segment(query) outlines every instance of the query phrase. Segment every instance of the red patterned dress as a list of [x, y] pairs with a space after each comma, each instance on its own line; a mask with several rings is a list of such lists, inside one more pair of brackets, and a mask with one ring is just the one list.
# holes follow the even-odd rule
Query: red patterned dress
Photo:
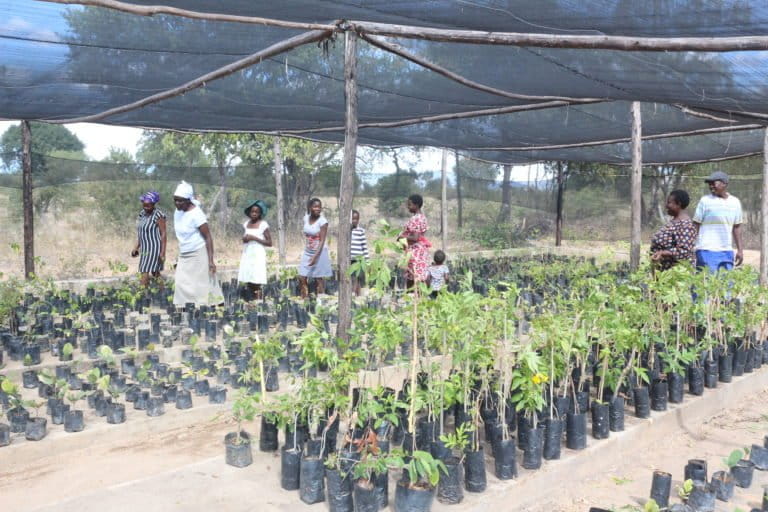
[[418, 235], [418, 241], [414, 243], [410, 243], [407, 250], [410, 255], [406, 272], [406, 278], [413, 281], [420, 282], [426, 281], [429, 275], [428, 269], [431, 244], [424, 236], [428, 228], [426, 216], [422, 213], [418, 213], [413, 215], [405, 225], [402, 235], [404, 237], [414, 234]]
[[678, 262], [687, 260], [695, 267], [696, 261], [694, 248], [696, 239], [696, 230], [693, 222], [689, 219], [674, 220], [665, 225], [654, 234], [651, 240], [651, 255], [657, 251], [670, 251], [675, 255], [671, 258], [666, 257], [660, 260], [659, 265], [662, 270], [666, 270], [670, 268]]

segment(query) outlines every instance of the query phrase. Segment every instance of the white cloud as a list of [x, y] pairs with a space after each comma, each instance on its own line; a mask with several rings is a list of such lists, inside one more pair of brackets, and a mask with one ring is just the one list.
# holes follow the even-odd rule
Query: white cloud
[[[86, 123], [64, 125], [77, 136], [85, 144], [85, 152], [91, 159], [100, 160], [107, 156], [111, 147], [127, 150], [130, 154], [135, 155], [138, 142], [143, 130], [136, 128], [124, 127]], [[4, 133], [6, 129], [17, 122], [11, 121], [0, 121], [0, 134]]]

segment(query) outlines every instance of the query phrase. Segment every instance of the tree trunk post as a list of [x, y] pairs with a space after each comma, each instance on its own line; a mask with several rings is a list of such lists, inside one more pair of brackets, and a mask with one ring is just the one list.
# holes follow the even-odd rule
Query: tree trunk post
[[511, 191], [510, 187], [511, 171], [511, 164], [504, 164], [503, 167], [502, 200], [501, 207], [498, 217], [498, 221], [501, 223], [508, 222], [510, 219], [511, 210], [510, 199]]
[[353, 31], [345, 31], [345, 40], [344, 66], [346, 111], [345, 120], [345, 140], [341, 174], [339, 198], [339, 229], [337, 251], [337, 255], [339, 271], [339, 303], [338, 307], [339, 317], [337, 337], [348, 342], [351, 323], [351, 313], [352, 291], [351, 280], [349, 275], [351, 232], [351, 218], [355, 181], [355, 171], [358, 129], [357, 104], [356, 64], [357, 56], [357, 34]]
[[632, 115], [631, 150], [632, 159], [631, 182], [631, 234], [630, 257], [630, 266], [631, 270], [635, 270], [639, 267], [640, 261], [641, 244], [642, 186], [642, 126], [640, 102], [634, 100], [631, 107]]
[[455, 161], [455, 175], [456, 179], [457, 199], [458, 204], [457, 217], [457, 221], [458, 228], [463, 228], [463, 202], [461, 182], [461, 176], [459, 155], [458, 151], [454, 151]]
[[445, 149], [442, 150], [441, 167], [441, 242], [443, 251], [447, 251], [448, 223], [448, 217], [447, 210], [448, 212], [447, 193], [447, 167], [448, 151]]
[[283, 195], [283, 186], [282, 182], [283, 166], [281, 150], [281, 140], [279, 136], [273, 138], [273, 147], [275, 172], [277, 223], [278, 259], [280, 269], [285, 268], [286, 258], [285, 223], [286, 216], [285, 213], [285, 207]]
[[761, 241], [760, 264], [760, 282], [763, 286], [768, 285], [768, 129], [766, 129], [764, 134], [763, 157], [763, 178], [761, 204]]
[[21, 121], [22, 137], [22, 165], [23, 169], [22, 184], [23, 216], [24, 273], [26, 278], [31, 278], [35, 272], [34, 247], [34, 217], [32, 171], [31, 138], [31, 130], [28, 120]]
[[562, 162], [558, 161], [557, 164], [557, 187], [556, 210], [556, 220], [555, 243], [557, 247], [561, 246], [562, 242], [563, 211], [563, 196], [565, 183]]

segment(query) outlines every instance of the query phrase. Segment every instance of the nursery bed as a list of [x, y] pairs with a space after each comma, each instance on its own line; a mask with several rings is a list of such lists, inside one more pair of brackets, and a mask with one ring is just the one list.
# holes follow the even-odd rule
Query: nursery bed
[[[4, 451], [0, 467], [0, 509], [10, 511], [25, 510], [86, 512], [99, 510], [147, 512], [177, 510], [196, 512], [214, 510], [247, 511], [327, 510], [325, 504], [303, 505], [296, 493], [286, 492], [275, 485], [279, 474], [279, 456], [254, 450], [254, 464], [242, 470], [225, 465], [221, 440], [230, 427], [225, 421], [190, 415], [174, 415], [173, 423], [187, 419], [189, 424], [152, 432], [149, 427], [166, 423], [170, 416], [136, 424], [129, 431], [122, 429], [119, 436], [96, 436], [95, 431], [79, 433], [84, 441], [71, 451], [41, 450], [43, 443], [18, 444], [14, 451]], [[643, 502], [648, 496], [652, 471], [658, 469], [673, 473], [673, 486], [682, 480], [682, 468], [689, 458], [708, 458], [711, 472], [722, 467], [721, 459], [735, 448], [761, 443], [768, 430], [768, 367], [735, 379], [731, 384], [707, 391], [703, 397], [686, 396], [684, 404], [671, 404], [666, 412], [653, 413], [651, 420], [638, 420], [627, 414], [627, 430], [602, 441], [589, 440], [589, 447], [580, 453], [564, 449], [562, 460], [545, 463], [541, 470], [532, 472], [521, 469], [518, 480], [502, 482], [495, 479], [489, 470], [487, 492], [480, 494], [467, 493], [463, 504], [451, 506], [434, 503], [433, 511], [482, 511], [501, 506], [505, 510], [558, 511], [568, 512], [585, 511], [592, 505], [609, 509]], [[719, 510], [749, 509], [759, 503], [762, 485], [768, 483], [768, 473], [757, 472], [751, 489], [739, 489], [731, 503], [718, 502]], [[247, 429], [255, 434], [256, 424]]]

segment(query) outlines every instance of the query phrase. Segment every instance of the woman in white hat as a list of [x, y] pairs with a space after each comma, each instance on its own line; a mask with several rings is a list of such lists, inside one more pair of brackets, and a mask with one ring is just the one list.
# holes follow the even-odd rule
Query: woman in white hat
[[214, 247], [206, 216], [200, 207], [199, 202], [194, 199], [194, 191], [191, 185], [183, 180], [177, 187], [174, 193], [174, 202], [176, 209], [174, 216], [174, 230], [179, 243], [179, 255], [175, 275], [174, 305], [181, 306], [191, 302], [200, 305], [215, 305], [223, 302], [223, 293], [216, 277], [216, 267], [214, 261]]

